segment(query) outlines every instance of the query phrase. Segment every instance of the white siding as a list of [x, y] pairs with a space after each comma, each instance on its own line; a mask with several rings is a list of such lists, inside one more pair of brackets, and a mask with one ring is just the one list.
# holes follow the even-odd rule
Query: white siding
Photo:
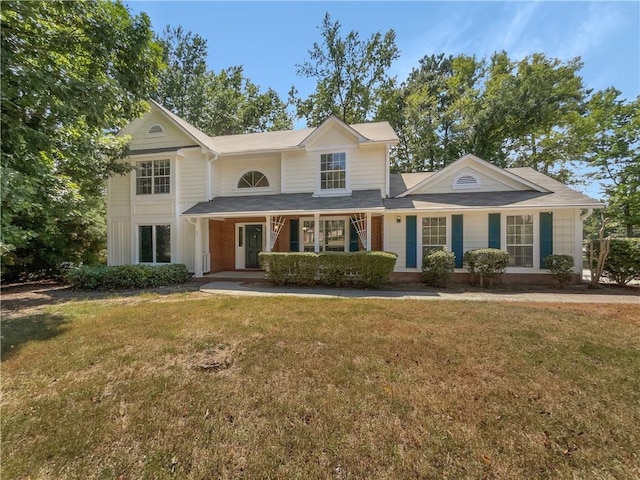
[[[575, 210], [571, 209], [572, 210], [557, 210], [553, 212], [553, 253], [556, 254], [574, 255], [576, 236], [576, 215]], [[577, 264], [579, 259], [576, 259]]]
[[[525, 190], [529, 188], [503, 175], [497, 174], [494, 172], [479, 166], [473, 169], [465, 166], [460, 169], [456, 169], [436, 183], [424, 189], [418, 189], [412, 194], [429, 193], [464, 193], [500, 191]], [[480, 188], [474, 189], [453, 189], [452, 184], [454, 180], [458, 175], [473, 175], [480, 183]]]
[[401, 220], [400, 224], [397, 221], [398, 214], [385, 214], [383, 218], [384, 224], [384, 250], [390, 252], [396, 253], [398, 256], [394, 271], [399, 272], [414, 272], [419, 270], [416, 268], [406, 268], [406, 215], [400, 214]]
[[321, 153], [336, 152], [345, 152], [347, 156], [347, 164], [350, 190], [362, 190], [379, 189], [383, 196], [385, 189], [386, 150], [386, 145], [373, 145], [349, 149], [342, 147], [331, 149], [307, 152], [289, 152], [283, 153], [283, 163], [285, 171], [285, 193], [311, 193], [317, 190], [319, 171], [319, 161]]
[[354, 144], [358, 141], [356, 138], [348, 133], [342, 128], [336, 126], [332, 126], [327, 129], [320, 135], [311, 142], [309, 146], [313, 146], [313, 149], [336, 146], [342, 146]]
[[463, 213], [463, 251], [466, 252], [466, 251], [488, 247], [488, 212], [471, 212], [469, 213]]
[[211, 164], [211, 180], [212, 196], [220, 196], [222, 189], [222, 179], [220, 163], [217, 161], [213, 161]]
[[[216, 168], [216, 190], [220, 196], [244, 195], [253, 194], [275, 194], [280, 193], [280, 153], [276, 154], [224, 157], [214, 161]], [[268, 190], [262, 189], [257, 189], [253, 191], [250, 189], [237, 189], [239, 179], [246, 173], [253, 170], [261, 172], [267, 177], [270, 186]]]
[[187, 203], [189, 207], [198, 202], [206, 200], [206, 180], [207, 176], [206, 167], [206, 161], [203, 154], [199, 151], [187, 151], [184, 157], [178, 157], [176, 161], [179, 169], [179, 199], [180, 203]]
[[107, 261], [108, 265], [122, 265], [129, 264], [131, 259], [130, 222], [130, 218], [110, 218], [108, 222], [107, 237], [107, 248], [108, 256]]
[[[135, 150], [140, 150], [156, 148], [163, 148], [192, 145], [198, 144], [180, 129], [174, 125], [161, 114], [157, 112], [152, 112], [146, 116], [143, 125], [132, 134], [132, 139], [130, 143], [130, 149]], [[152, 126], [157, 124], [161, 125], [165, 132], [161, 135], [149, 135], [147, 132]]]

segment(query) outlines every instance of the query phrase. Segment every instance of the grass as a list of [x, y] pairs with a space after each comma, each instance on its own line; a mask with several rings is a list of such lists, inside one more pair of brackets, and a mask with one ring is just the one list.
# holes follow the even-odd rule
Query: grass
[[266, 298], [238, 299], [223, 296], [197, 300], [188, 295], [158, 297], [147, 295], [122, 303], [115, 299], [64, 304], [2, 322], [2, 478], [194, 478], [298, 478], [302, 479], [417, 478], [529, 478], [639, 478], [640, 472], [640, 322], [635, 305], [578, 305]]

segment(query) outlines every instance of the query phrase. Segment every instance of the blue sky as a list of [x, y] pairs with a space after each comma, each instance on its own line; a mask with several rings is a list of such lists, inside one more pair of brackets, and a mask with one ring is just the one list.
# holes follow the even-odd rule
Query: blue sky
[[155, 30], [161, 32], [166, 25], [181, 26], [208, 39], [208, 67], [216, 71], [234, 65], [243, 65], [246, 76], [263, 89], [274, 88], [284, 100], [293, 84], [304, 97], [313, 91], [316, 82], [296, 76], [296, 65], [304, 62], [313, 43], [320, 40], [319, 26], [326, 11], [341, 23], [343, 34], [356, 29], [363, 39], [378, 31], [396, 30], [396, 44], [402, 53], [389, 72], [403, 81], [424, 55], [441, 53], [452, 54], [474, 54], [479, 57], [488, 56], [494, 51], [506, 50], [514, 60], [538, 51], [565, 61], [579, 55], [585, 63], [581, 73], [586, 87], [597, 90], [615, 85], [628, 100], [640, 95], [640, 2], [375, 2], [214, 2], [128, 1], [127, 5], [132, 13], [147, 12]]

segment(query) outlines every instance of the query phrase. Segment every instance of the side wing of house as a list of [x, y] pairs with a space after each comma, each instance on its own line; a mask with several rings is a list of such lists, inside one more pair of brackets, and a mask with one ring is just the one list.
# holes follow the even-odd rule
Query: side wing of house
[[180, 213], [195, 203], [207, 199], [206, 179], [208, 175], [208, 156], [199, 142], [173, 122], [163, 111], [152, 104], [151, 110], [141, 118], [134, 121], [121, 134], [130, 136], [130, 155], [125, 161], [133, 167], [128, 174], [109, 178], [107, 188], [107, 231], [108, 265], [144, 264], [185, 263], [190, 269], [194, 268], [194, 228], [187, 219], [181, 218]]
[[515, 281], [530, 282], [546, 281], [541, 274], [548, 274], [544, 266], [544, 258], [551, 254], [566, 254], [574, 257], [576, 275], [580, 274], [582, 267], [582, 222], [593, 208], [600, 208], [601, 204], [530, 168], [500, 169], [472, 155], [467, 155], [444, 169], [409, 187], [394, 198], [385, 200], [385, 249], [399, 253], [396, 271], [409, 277], [421, 271], [423, 257], [434, 249], [445, 249], [456, 254], [456, 272], [464, 273], [462, 258], [466, 251], [482, 248], [499, 248], [510, 254], [510, 263], [506, 273]]

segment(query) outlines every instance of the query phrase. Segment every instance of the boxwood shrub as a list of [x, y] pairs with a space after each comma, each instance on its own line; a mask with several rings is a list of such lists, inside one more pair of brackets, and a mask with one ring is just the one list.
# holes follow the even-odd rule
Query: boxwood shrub
[[446, 287], [449, 283], [455, 267], [455, 253], [441, 250], [436, 250], [423, 257], [422, 266], [422, 280], [430, 286], [439, 287]]
[[504, 273], [509, 261], [509, 256], [508, 252], [502, 250], [490, 248], [471, 250], [464, 253], [463, 262], [467, 268], [471, 275], [472, 283], [475, 283], [476, 278], [480, 278], [480, 284], [482, 287], [487, 280], [491, 285], [496, 277], [500, 280], [500, 276]]
[[396, 254], [385, 252], [335, 252], [317, 253], [301, 252], [269, 253], [263, 252], [259, 254], [260, 265], [265, 271], [266, 279], [278, 285], [290, 284], [307, 285], [351, 286], [356, 287], [376, 288], [389, 281], [397, 258]]
[[[603, 275], [620, 285], [625, 285], [632, 280], [640, 280], [640, 238], [612, 238], [610, 241], [610, 249], [604, 267]], [[596, 259], [599, 249], [599, 242], [594, 240], [594, 247]]]
[[544, 258], [545, 268], [549, 270], [552, 276], [562, 285], [571, 280], [573, 273], [573, 268], [575, 264], [574, 258], [570, 255], [552, 254]]
[[68, 270], [65, 279], [74, 290], [100, 290], [104, 291], [113, 290], [149, 288], [185, 283], [191, 279], [191, 275], [184, 264], [153, 265], [144, 265], [100, 266], [82, 266]]

